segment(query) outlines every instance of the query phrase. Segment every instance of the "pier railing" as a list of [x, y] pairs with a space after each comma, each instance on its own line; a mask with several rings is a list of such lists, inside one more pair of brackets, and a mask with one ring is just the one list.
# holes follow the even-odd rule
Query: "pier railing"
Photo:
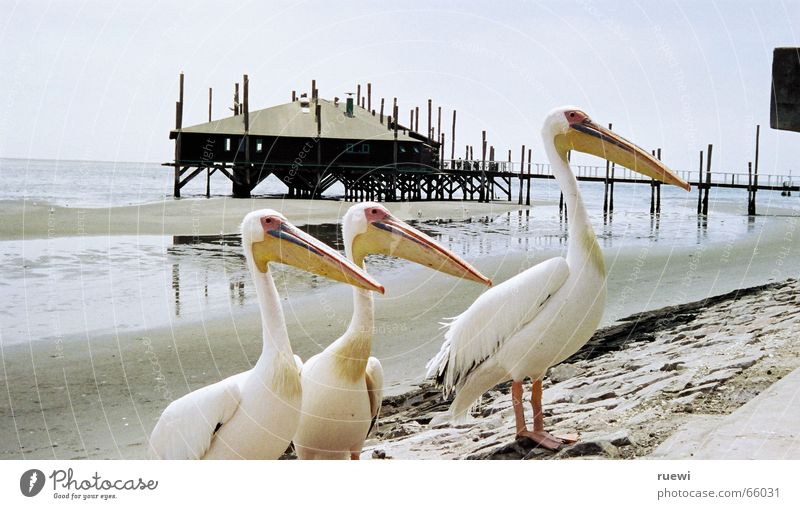
[[[732, 187], [745, 188], [749, 185], [757, 186], [761, 189], [771, 189], [796, 188], [800, 183], [790, 175], [766, 174], [759, 173], [756, 183], [755, 177], [745, 172], [722, 172], [716, 171], [711, 174], [711, 185], [715, 187]], [[443, 169], [447, 170], [480, 172], [483, 167], [486, 172], [520, 175], [520, 163], [511, 161], [489, 161], [456, 159], [444, 161]], [[605, 180], [607, 171], [606, 166], [586, 165], [572, 165], [572, 169], [578, 179], [583, 180]], [[614, 182], [635, 182], [648, 183], [652, 179], [623, 167], [614, 167], [608, 174], [609, 179], [613, 178]], [[525, 163], [523, 168], [522, 175], [529, 175], [534, 178], [551, 177], [553, 172], [549, 163]], [[706, 181], [706, 173], [695, 170], [676, 170], [676, 174], [686, 181], [695, 184]]]

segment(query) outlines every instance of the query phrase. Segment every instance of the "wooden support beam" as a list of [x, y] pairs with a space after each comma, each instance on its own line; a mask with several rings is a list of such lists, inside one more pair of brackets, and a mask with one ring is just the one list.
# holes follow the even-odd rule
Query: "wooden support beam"
[[234, 92], [233, 110], [234, 116], [238, 116], [239, 114], [239, 82], [235, 83]]
[[525, 146], [523, 143], [521, 150], [520, 166], [519, 179], [519, 187], [518, 204], [522, 206], [523, 200], [523, 174], [525, 163]]
[[528, 165], [527, 172], [528, 176], [527, 180], [526, 203], [527, 207], [531, 205], [531, 183], [532, 177], [531, 179], [532, 159], [532, 149], [528, 149]]
[[[482, 149], [481, 170], [481, 174], [479, 196], [479, 200], [482, 202], [488, 202], [488, 197], [486, 194], [486, 176], [485, 172], [486, 168], [487, 144], [486, 135], [485, 129], [482, 133]], [[455, 126], [455, 110], [454, 113], [454, 117], [453, 126]]]
[[371, 99], [372, 91], [371, 83], [367, 83], [367, 110], [372, 111]]
[[[457, 114], [456, 110], [453, 110], [452, 122], [451, 141], [451, 160], [455, 158], [456, 128], [456, 118]], [[485, 143], [485, 131], [483, 131], [484, 139]]]
[[356, 104], [359, 106], [361, 106], [361, 86], [359, 83], [357, 86], [357, 93]]
[[212, 118], [212, 105], [213, 91], [211, 87], [209, 87], [208, 94], [208, 121], [211, 122]]
[[316, 80], [312, 79], [311, 92], [311, 100], [316, 102], [317, 98]]
[[697, 213], [699, 216], [702, 212], [702, 207], [703, 185], [703, 170], [704, 154], [701, 149], [699, 156], [698, 182], [698, 192]]
[[[661, 213], [661, 182], [657, 180], [656, 185], [656, 213], [659, 214]], [[661, 160], [661, 148], [658, 148], [657, 151], [657, 156], [656, 156], [659, 161]]]
[[756, 127], [755, 154], [754, 167], [754, 185], [752, 193], [752, 215], [756, 215], [756, 196], [758, 185], [759, 154], [760, 127], [758, 124]]
[[380, 123], [383, 123], [384, 117], [384, 98], [381, 98], [380, 105]]
[[[604, 182], [604, 188], [603, 211], [604, 215], [608, 214], [609, 208], [609, 189], [610, 167], [610, 161], [606, 158], [606, 168]], [[607, 129], [612, 130], [613, 125], [610, 122]]]
[[[441, 106], [440, 106], [436, 108], [438, 112], [437, 129], [437, 139], [440, 137], [441, 131], [442, 109]], [[443, 145], [441, 148], [442, 152], [443, 150], [444, 152], [445, 148]]]
[[292, 90], [291, 95], [291, 101], [294, 102], [296, 101], [296, 91], [294, 90]]
[[706, 184], [705, 188], [705, 192], [703, 200], [703, 215], [708, 215], [708, 209], [709, 197], [711, 178], [711, 166], [713, 145], [709, 144], [707, 149], [708, 151], [706, 161], [706, 176], [705, 180]]
[[428, 119], [427, 126], [427, 135], [429, 139], [433, 139], [432, 128], [432, 100], [428, 98], [428, 114], [427, 121]]
[[415, 122], [413, 128], [414, 132], [420, 133], [419, 132], [419, 107], [415, 107], [414, 112], [414, 116]]

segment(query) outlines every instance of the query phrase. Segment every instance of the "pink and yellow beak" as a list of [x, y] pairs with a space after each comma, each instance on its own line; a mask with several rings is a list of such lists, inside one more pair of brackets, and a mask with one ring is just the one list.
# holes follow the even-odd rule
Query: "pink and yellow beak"
[[359, 262], [369, 254], [382, 254], [402, 258], [410, 261], [456, 277], [466, 279], [490, 286], [493, 282], [467, 262], [454, 253], [439, 244], [432, 238], [393, 216], [383, 208], [377, 217], [368, 217], [368, 224], [367, 231], [357, 236], [353, 243], [353, 258]]
[[566, 133], [557, 135], [555, 139], [556, 147], [565, 154], [569, 150], [575, 150], [600, 157], [662, 182], [680, 187], [688, 191], [691, 189], [690, 184], [679, 177], [660, 161], [646, 151], [624, 138], [592, 121], [586, 114], [578, 110], [564, 112], [570, 127]]
[[252, 243], [252, 252], [259, 270], [266, 271], [267, 264], [271, 262], [283, 263], [337, 281], [368, 290], [384, 294], [384, 287], [362, 269], [358, 267], [338, 252], [312, 236], [295, 227], [280, 216], [265, 216], [261, 220], [264, 231], [264, 240]]

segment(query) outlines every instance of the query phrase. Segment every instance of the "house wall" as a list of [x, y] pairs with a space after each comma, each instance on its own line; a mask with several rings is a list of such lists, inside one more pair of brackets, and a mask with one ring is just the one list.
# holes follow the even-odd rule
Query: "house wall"
[[[372, 168], [392, 164], [394, 160], [394, 141], [322, 139], [317, 141], [313, 139], [280, 137], [263, 137], [251, 135], [249, 140], [250, 146], [250, 162], [290, 166], [294, 164], [301, 165], [363, 166]], [[246, 162], [243, 136], [195, 133], [182, 133], [180, 143], [180, 161], [192, 164], [222, 162]], [[422, 142], [398, 141], [398, 162], [422, 165], [429, 165], [436, 160], [436, 150]]]

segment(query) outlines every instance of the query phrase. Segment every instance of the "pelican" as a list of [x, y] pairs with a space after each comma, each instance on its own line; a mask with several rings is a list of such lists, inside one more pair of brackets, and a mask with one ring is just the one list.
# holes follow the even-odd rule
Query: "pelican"
[[300, 365], [298, 357], [293, 355], [278, 294], [269, 270], [269, 263], [283, 263], [370, 291], [383, 291], [383, 287], [363, 271], [323, 243], [293, 226], [279, 213], [266, 209], [249, 213], [242, 222], [242, 244], [247, 266], [253, 279], [259, 304], [263, 330], [263, 350], [253, 368], [187, 394], [168, 405], [157, 422], [150, 440], [150, 455], [158, 459], [276, 459], [285, 451], [298, 425], [301, 402]]
[[[517, 437], [527, 437], [544, 448], [556, 450], [563, 444], [576, 441], [577, 437], [557, 437], [545, 431], [542, 410], [542, 380], [548, 368], [565, 360], [577, 351], [590, 339], [602, 317], [606, 298], [606, 275], [603, 257], [567, 158], [568, 151], [576, 150], [604, 158], [647, 176], [689, 190], [690, 186], [644, 150], [591, 120], [587, 114], [575, 107], [563, 107], [552, 111], [546, 118], [542, 131], [544, 145], [555, 177], [564, 197], [569, 218], [567, 256], [548, 259], [485, 292], [463, 313], [450, 322], [440, 352], [427, 364], [428, 374], [442, 387], [446, 396], [455, 390], [456, 396], [449, 409], [449, 419], [454, 422], [466, 420], [468, 410], [481, 395], [498, 383], [512, 379], [512, 395]], [[524, 378], [532, 380], [531, 401], [533, 413], [533, 430], [527, 429], [522, 401]]]
[[[370, 292], [354, 288], [354, 312], [348, 328], [345, 333], [322, 352], [307, 360], [300, 373], [303, 392], [302, 413], [294, 442], [299, 459], [359, 459], [363, 445], [381, 406], [383, 383], [383, 372], [380, 362], [370, 355], [373, 332], [373, 299]], [[352, 206], [343, 218], [343, 239], [347, 256], [359, 267], [363, 267], [365, 257], [371, 254], [380, 254], [399, 257], [451, 275], [490, 285], [491, 281], [463, 260], [411, 226], [393, 217], [385, 207], [376, 203], [363, 203]]]

